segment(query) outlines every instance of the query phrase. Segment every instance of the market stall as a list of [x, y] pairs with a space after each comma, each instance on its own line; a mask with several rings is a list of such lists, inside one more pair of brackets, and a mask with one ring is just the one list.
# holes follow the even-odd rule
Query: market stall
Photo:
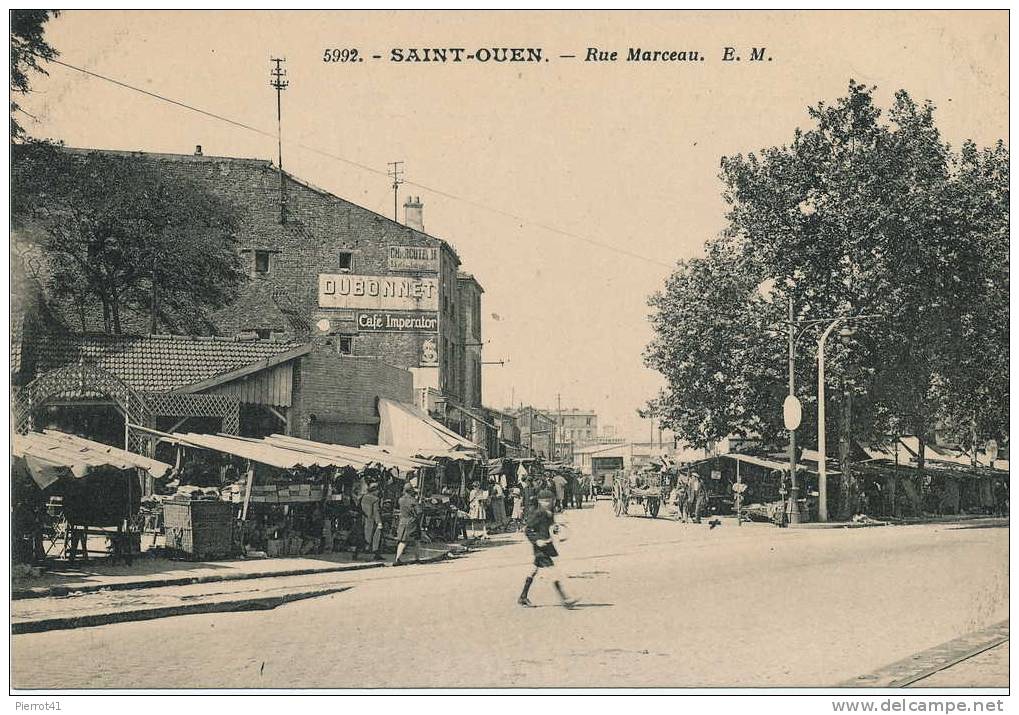
[[171, 465], [104, 444], [54, 430], [12, 435], [12, 501], [17, 542], [14, 556], [20, 560], [40, 560], [47, 557], [66, 556], [71, 559], [106, 554], [129, 561], [140, 549], [140, 505], [142, 496], [151, 491], [154, 481], [169, 476]]
[[[789, 463], [770, 456], [752, 455], [732, 452], [688, 463], [683, 469], [692, 471], [698, 475], [708, 494], [707, 512], [711, 514], [734, 514], [739, 509], [741, 516], [754, 520], [780, 522], [784, 511], [788, 509], [788, 498], [790, 490]], [[809, 521], [817, 515], [817, 469], [809, 466], [805, 458], [797, 466], [797, 477], [799, 484], [799, 508], [803, 521]], [[838, 476], [840, 472], [830, 466], [827, 471], [829, 476]]]
[[[277, 556], [330, 552], [350, 546], [357, 537], [360, 514], [358, 501], [370, 482], [379, 487], [387, 527], [404, 480], [429, 466], [424, 460], [411, 461], [379, 453], [277, 435], [261, 439], [191, 433], [166, 435], [163, 440], [177, 445], [180, 483], [168, 503], [185, 503], [209, 499], [230, 502], [236, 523], [231, 544], [234, 554]], [[183, 543], [168, 531], [167, 544], [193, 557], [209, 556], [187, 551]], [[218, 496], [206, 492], [182, 491], [187, 487], [205, 487], [211, 477], [215, 479]], [[194, 533], [201, 527], [192, 523]]]

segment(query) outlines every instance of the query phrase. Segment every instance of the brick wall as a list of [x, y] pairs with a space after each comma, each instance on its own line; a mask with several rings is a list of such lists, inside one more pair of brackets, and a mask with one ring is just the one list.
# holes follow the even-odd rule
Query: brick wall
[[[458, 376], [465, 372], [460, 323], [456, 309], [459, 256], [443, 241], [288, 176], [284, 178], [288, 221], [280, 224], [279, 174], [270, 161], [227, 157], [132, 153], [157, 163], [159, 169], [175, 177], [187, 177], [236, 205], [241, 213], [237, 244], [250, 276], [236, 300], [211, 315], [214, 333], [227, 336], [254, 331], [272, 331], [273, 337], [303, 339], [320, 334], [315, 325], [324, 318], [331, 324], [325, 333], [354, 335], [353, 355], [377, 356], [391, 364], [407, 368], [420, 366], [425, 340], [433, 340], [439, 353], [440, 383], [450, 395], [458, 392]], [[318, 305], [319, 273], [341, 273], [340, 251], [353, 252], [352, 274], [439, 278], [438, 334], [382, 333], [358, 332], [355, 311], [323, 308]], [[439, 271], [391, 271], [388, 260], [389, 246], [439, 247]], [[147, 331], [148, 316], [128, 314], [124, 317], [129, 330]], [[255, 273], [255, 251], [270, 251], [268, 274]], [[203, 334], [208, 328], [184, 321], [179, 325], [162, 327], [177, 332]]]
[[364, 437], [377, 434], [378, 414], [376, 400], [381, 397], [413, 404], [413, 383], [411, 374], [406, 370], [389, 365], [377, 359], [345, 356], [321, 348], [302, 358], [296, 375], [294, 403], [291, 415], [291, 431], [295, 436], [326, 441], [336, 441], [354, 446], [373, 441]]

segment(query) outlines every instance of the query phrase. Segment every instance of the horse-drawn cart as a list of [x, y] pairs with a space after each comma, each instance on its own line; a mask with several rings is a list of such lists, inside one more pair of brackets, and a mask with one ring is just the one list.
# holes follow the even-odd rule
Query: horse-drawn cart
[[625, 477], [615, 480], [613, 484], [613, 508], [617, 517], [628, 516], [631, 504], [642, 505], [645, 516], [656, 518], [670, 490], [670, 484], [667, 476], [663, 473], [652, 472], [635, 478], [631, 477]]

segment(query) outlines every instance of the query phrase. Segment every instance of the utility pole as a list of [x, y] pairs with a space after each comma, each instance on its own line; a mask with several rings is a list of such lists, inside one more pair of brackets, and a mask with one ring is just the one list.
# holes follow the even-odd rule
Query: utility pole
[[393, 182], [392, 186], [394, 194], [394, 221], [399, 222], [398, 205], [398, 193], [399, 187], [403, 182], [403, 161], [388, 162], [389, 169], [388, 176], [392, 178]]
[[289, 83], [286, 79], [286, 70], [281, 67], [286, 58], [270, 58], [275, 65], [271, 72], [270, 86], [276, 89], [277, 99], [277, 122], [278, 154], [280, 189], [280, 224], [286, 224], [286, 203], [282, 156], [281, 129], [281, 94], [288, 87]]
[[563, 428], [563, 421], [561, 403], [561, 394], [557, 392], [557, 413], [558, 421], [557, 426], [560, 432], [560, 436], [558, 442], [563, 442], [565, 441], [563, 437], [565, 431]]

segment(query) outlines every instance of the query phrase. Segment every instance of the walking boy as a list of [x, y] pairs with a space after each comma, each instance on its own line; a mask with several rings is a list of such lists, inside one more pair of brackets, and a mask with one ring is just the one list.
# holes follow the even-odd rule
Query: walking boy
[[552, 541], [551, 530], [554, 524], [554, 510], [555, 495], [549, 490], [539, 491], [537, 504], [526, 516], [526, 535], [532, 546], [534, 557], [534, 569], [526, 579], [518, 601], [519, 606], [534, 607], [528, 597], [529, 589], [540, 572], [550, 578], [562, 605], [569, 609], [577, 605], [577, 600], [568, 597], [562, 587], [558, 571], [555, 567], [553, 559], [558, 553]]

